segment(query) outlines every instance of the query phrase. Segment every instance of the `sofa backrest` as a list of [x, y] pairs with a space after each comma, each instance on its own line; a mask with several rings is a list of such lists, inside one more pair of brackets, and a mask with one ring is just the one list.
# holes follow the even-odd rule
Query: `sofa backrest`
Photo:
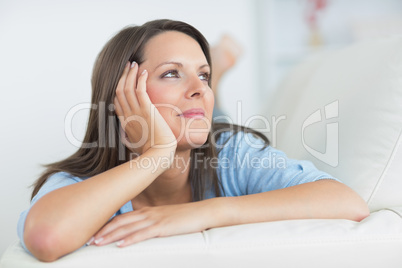
[[385, 39], [362, 42], [337, 51], [325, 51], [311, 57], [293, 69], [278, 89], [276, 95], [272, 98], [270, 107], [264, 113], [268, 118], [286, 116], [286, 119], [277, 122], [276, 129], [271, 128], [269, 136], [274, 146], [283, 151], [293, 158], [310, 160], [319, 168], [338, 178], [358, 192], [368, 203], [371, 211], [398, 206], [402, 206], [402, 46], [402, 35]]

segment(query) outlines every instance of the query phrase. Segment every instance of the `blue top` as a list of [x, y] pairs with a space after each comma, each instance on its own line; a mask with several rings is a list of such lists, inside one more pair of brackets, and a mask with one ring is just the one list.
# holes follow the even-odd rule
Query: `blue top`
[[[230, 132], [223, 132], [216, 143], [219, 152], [216, 161], [211, 161], [210, 165], [215, 165], [225, 196], [238, 196], [264, 192], [315, 181], [322, 179], [337, 179], [324, 172], [317, 170], [315, 166], [309, 161], [297, 160], [287, 158], [284, 153], [270, 146], [264, 148], [264, 144], [263, 140], [248, 133], [240, 132], [234, 135]], [[46, 194], [56, 189], [82, 181], [87, 178], [75, 177], [68, 173], [64, 172], [59, 172], [49, 177], [34, 198], [32, 199], [30, 207], [39, 199]], [[29, 208], [21, 213], [18, 223], [17, 228], [18, 235], [23, 246], [27, 251], [23, 238], [24, 225]], [[133, 211], [131, 200], [120, 208], [112, 217], [121, 214]], [[206, 193], [206, 199], [217, 197], [212, 189]]]

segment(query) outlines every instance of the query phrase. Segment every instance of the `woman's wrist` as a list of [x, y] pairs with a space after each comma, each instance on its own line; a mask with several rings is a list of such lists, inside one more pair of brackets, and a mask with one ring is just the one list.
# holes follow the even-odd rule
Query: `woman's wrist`
[[140, 169], [149, 169], [153, 173], [159, 175], [171, 167], [175, 156], [176, 146], [171, 146], [164, 148], [150, 148], [142, 154], [134, 159], [130, 160], [130, 166]]
[[238, 224], [237, 215], [232, 200], [233, 197], [218, 197], [200, 201], [208, 204], [205, 206], [207, 213], [206, 217], [208, 219], [206, 223], [205, 229], [208, 229], [217, 227], [221, 227]]

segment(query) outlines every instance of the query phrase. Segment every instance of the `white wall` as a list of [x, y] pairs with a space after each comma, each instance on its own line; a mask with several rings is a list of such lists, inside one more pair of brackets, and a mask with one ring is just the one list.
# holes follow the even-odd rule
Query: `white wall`
[[[129, 24], [141, 24], [151, 19], [168, 18], [186, 21], [198, 28], [213, 45], [224, 32], [229, 33], [243, 45], [246, 52], [239, 63], [223, 81], [221, 95], [224, 106], [229, 114], [235, 116], [236, 100], [243, 100], [244, 117], [255, 109], [254, 74], [255, 58], [253, 54], [253, 30], [252, 1], [242, 0], [225, 0], [221, 1], [207, 0], [196, 2], [181, 0], [159, 1], [136, 1], [130, 0], [101, 1], [41, 0], [37, 1], [25, 0], [0, 0], [0, 54], [1, 126], [0, 153], [1, 173], [0, 202], [1, 206], [0, 235], [0, 255], [8, 245], [17, 238], [16, 227], [19, 213], [28, 207], [31, 190], [28, 186], [33, 183], [43, 169], [39, 165], [62, 159], [77, 149], [67, 141], [64, 132], [64, 119], [69, 109], [79, 103], [90, 101], [90, 78], [93, 64], [97, 54], [108, 39], [121, 28]], [[85, 127], [86, 113], [82, 112], [74, 120], [74, 132], [77, 137], [82, 137]]]
[[402, 0], [327, 0], [325, 8], [317, 13], [318, 31], [322, 40], [321, 45], [313, 47], [310, 43], [310, 30], [307, 23], [307, 7], [311, 0], [255, 0], [259, 7], [260, 27], [259, 43], [264, 45], [257, 51], [261, 55], [260, 69], [260, 82], [262, 94], [268, 95], [275, 90], [290, 68], [304, 59], [306, 55], [325, 49], [341, 48], [355, 42], [397, 34], [402, 34]]

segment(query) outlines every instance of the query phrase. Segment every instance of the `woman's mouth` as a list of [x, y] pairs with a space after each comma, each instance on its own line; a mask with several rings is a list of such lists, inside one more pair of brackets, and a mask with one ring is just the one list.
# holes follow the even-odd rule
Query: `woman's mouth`
[[185, 118], [191, 118], [200, 119], [205, 117], [205, 113], [203, 109], [197, 108], [195, 109], [190, 109], [185, 111], [177, 116], [181, 116]]

